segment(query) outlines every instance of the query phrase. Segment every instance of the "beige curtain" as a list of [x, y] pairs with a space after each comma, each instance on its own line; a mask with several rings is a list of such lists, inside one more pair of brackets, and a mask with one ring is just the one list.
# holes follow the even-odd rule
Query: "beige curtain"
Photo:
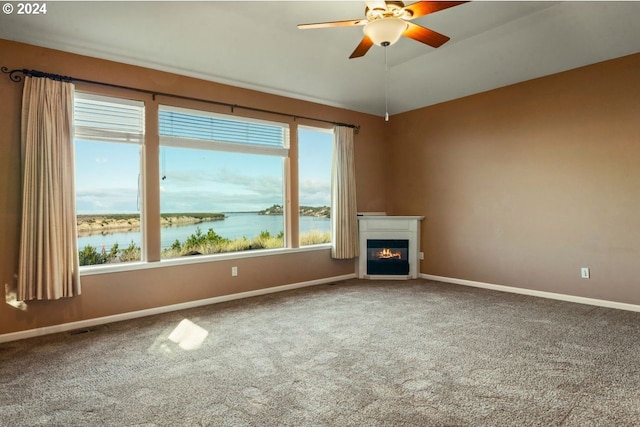
[[337, 125], [334, 129], [334, 144], [332, 170], [332, 257], [338, 259], [351, 259], [358, 256], [358, 240], [356, 194], [354, 146], [354, 128]]
[[23, 194], [21, 240], [19, 262], [17, 299], [21, 301], [37, 299], [49, 300], [80, 295], [76, 230], [74, 177], [73, 122], [73, 84], [45, 78], [25, 77], [22, 112], [22, 190]]

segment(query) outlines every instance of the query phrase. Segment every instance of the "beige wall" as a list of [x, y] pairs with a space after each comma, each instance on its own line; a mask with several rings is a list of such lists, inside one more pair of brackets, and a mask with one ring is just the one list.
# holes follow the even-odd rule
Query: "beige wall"
[[[0, 304], [0, 334], [82, 320], [253, 290], [350, 274], [354, 272], [354, 261], [332, 261], [328, 250], [203, 263], [82, 277], [83, 293], [80, 297], [50, 302], [27, 302], [27, 310], [21, 310], [7, 304]], [[0, 65], [10, 69], [25, 68], [99, 81], [200, 98], [340, 122], [353, 123], [362, 126], [355, 138], [358, 205], [359, 210], [385, 211], [383, 164], [384, 148], [384, 121], [378, 117], [204, 81], [172, 74], [0, 40]], [[20, 110], [22, 84], [12, 83], [4, 73], [0, 78], [0, 257], [0, 284], [14, 288], [18, 261], [20, 214]], [[157, 194], [147, 194], [149, 206], [159, 206]], [[231, 265], [239, 266], [239, 277], [230, 277]], [[152, 103], [150, 96], [120, 92], [120, 94], [143, 98]], [[152, 177], [157, 175], [157, 161], [149, 164]], [[148, 146], [157, 141], [157, 136], [148, 131]], [[147, 147], [149, 158], [157, 157], [157, 150]], [[153, 207], [150, 219], [154, 217]]]
[[[387, 207], [390, 214], [425, 215], [421, 244], [425, 254], [421, 273], [635, 304], [640, 304], [640, 97], [640, 54], [626, 57], [530, 81], [395, 116], [390, 120], [388, 155], [390, 160]], [[591, 280], [580, 279], [580, 267], [591, 267]]]

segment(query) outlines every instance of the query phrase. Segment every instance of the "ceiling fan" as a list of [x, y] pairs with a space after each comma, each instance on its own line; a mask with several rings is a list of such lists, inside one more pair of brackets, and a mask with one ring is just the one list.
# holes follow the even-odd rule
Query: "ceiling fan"
[[401, 1], [366, 1], [365, 18], [361, 19], [305, 24], [296, 26], [300, 29], [308, 29], [334, 27], [363, 26], [364, 36], [360, 43], [350, 56], [350, 58], [363, 57], [374, 44], [385, 47], [394, 44], [402, 35], [436, 48], [448, 41], [449, 37], [429, 29], [410, 22], [413, 19], [465, 3], [467, 1], [419, 1], [408, 6]]

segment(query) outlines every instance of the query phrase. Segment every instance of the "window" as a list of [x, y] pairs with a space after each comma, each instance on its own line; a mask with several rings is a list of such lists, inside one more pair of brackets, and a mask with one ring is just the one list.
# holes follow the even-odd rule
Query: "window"
[[[145, 236], [160, 237], [160, 248], [152, 247], [152, 256], [159, 248], [161, 259], [170, 259], [190, 255], [238, 252], [259, 249], [285, 248], [287, 229], [299, 230], [300, 247], [330, 242], [331, 168], [334, 133], [329, 129], [298, 126], [298, 176], [288, 176], [289, 146], [289, 125], [283, 123], [162, 105], [158, 108], [158, 139], [149, 139], [146, 144], [159, 144], [159, 206], [153, 198], [150, 214], [160, 211], [160, 229], [147, 229], [142, 219], [143, 183], [154, 185], [155, 180], [144, 179], [143, 156], [145, 107], [143, 102], [76, 92], [74, 113], [75, 141], [76, 201], [80, 266], [144, 260]], [[287, 178], [299, 183], [299, 223], [290, 224], [286, 208]]]
[[75, 179], [79, 258], [80, 266], [141, 260], [141, 196], [140, 191], [141, 149], [144, 137], [144, 106], [142, 102], [76, 92], [74, 110]]
[[331, 210], [331, 175], [333, 144], [333, 134], [332, 130], [307, 127], [299, 127], [298, 133], [299, 197], [300, 212], [299, 223], [300, 246], [310, 245], [330, 242], [331, 224], [330, 214]]
[[160, 203], [162, 227], [161, 231], [162, 259], [188, 255], [230, 252], [258, 249], [280, 248], [284, 246], [284, 162], [288, 155], [289, 139], [288, 126], [278, 123], [166, 106], [161, 106], [159, 113], [160, 153]]

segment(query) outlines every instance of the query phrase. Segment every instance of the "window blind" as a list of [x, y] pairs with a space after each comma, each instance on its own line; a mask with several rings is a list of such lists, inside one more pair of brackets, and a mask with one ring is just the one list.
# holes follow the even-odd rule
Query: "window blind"
[[267, 147], [278, 149], [288, 148], [289, 141], [288, 134], [288, 126], [279, 123], [245, 118], [238, 119], [227, 116], [201, 111], [181, 109], [175, 107], [161, 106], [159, 112], [159, 130], [160, 136], [196, 140]]
[[77, 92], [74, 99], [74, 116], [75, 138], [86, 140], [131, 143], [142, 144], [144, 137], [144, 102]]

